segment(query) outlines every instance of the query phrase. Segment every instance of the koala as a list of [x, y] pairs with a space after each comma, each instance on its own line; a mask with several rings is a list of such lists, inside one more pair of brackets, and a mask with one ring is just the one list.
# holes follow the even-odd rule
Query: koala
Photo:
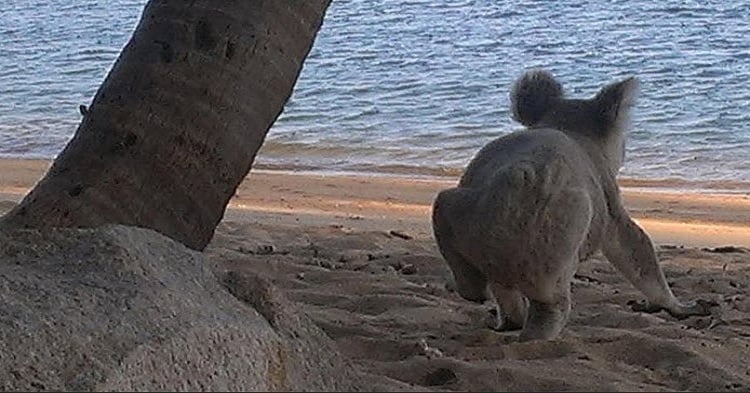
[[527, 128], [495, 139], [480, 149], [467, 166], [456, 187], [439, 192], [432, 206], [432, 226], [437, 245], [453, 274], [458, 294], [469, 301], [482, 302], [493, 295], [497, 304], [496, 328], [500, 330], [521, 329], [519, 341], [556, 338], [564, 328], [571, 310], [571, 283], [579, 262], [600, 250], [610, 263], [646, 297], [646, 302], [633, 305], [636, 311], [655, 312], [665, 310], [677, 318], [710, 314], [711, 303], [703, 300], [682, 303], [672, 292], [660, 267], [651, 239], [630, 217], [623, 204], [616, 178], [625, 157], [626, 133], [638, 90], [638, 79], [632, 77], [607, 85], [590, 99], [566, 98], [560, 83], [546, 70], [537, 69], [526, 72], [515, 82], [510, 95], [513, 118]]

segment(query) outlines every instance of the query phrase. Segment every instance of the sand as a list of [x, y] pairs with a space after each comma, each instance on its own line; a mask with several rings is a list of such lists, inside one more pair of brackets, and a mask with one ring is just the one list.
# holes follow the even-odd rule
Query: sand
[[[430, 204], [437, 191], [455, 184], [456, 179], [418, 179], [253, 171], [234, 197], [205, 254], [230, 269], [259, 272], [276, 284], [289, 298], [302, 304], [312, 318], [363, 371], [414, 385], [418, 389], [453, 390], [750, 390], [750, 201], [746, 193], [699, 193], [642, 186], [623, 189], [627, 208], [655, 241], [668, 280], [680, 299], [706, 298], [720, 303], [712, 316], [678, 320], [663, 312], [652, 315], [630, 311], [628, 301], [643, 299], [601, 256], [581, 263], [573, 285], [573, 310], [569, 324], [558, 340], [517, 343], [517, 332], [497, 332], [485, 327], [493, 304], [475, 305], [463, 300], [450, 290], [450, 273], [435, 247], [429, 223]], [[0, 160], [0, 212], [12, 207], [46, 170], [48, 161]]]

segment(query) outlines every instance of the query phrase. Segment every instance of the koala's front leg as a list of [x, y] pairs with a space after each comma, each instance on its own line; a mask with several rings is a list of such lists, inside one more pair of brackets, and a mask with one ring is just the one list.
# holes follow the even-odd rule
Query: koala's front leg
[[663, 310], [680, 319], [692, 316], [701, 316], [710, 315], [710, 309], [718, 304], [713, 302], [700, 299], [696, 301], [680, 302], [674, 295], [667, 283], [664, 275], [659, 265], [654, 247], [649, 237], [627, 214], [624, 210], [612, 219], [602, 250], [607, 259], [641, 292], [645, 295], [647, 303], [631, 303], [632, 310], [642, 312], [657, 312]]

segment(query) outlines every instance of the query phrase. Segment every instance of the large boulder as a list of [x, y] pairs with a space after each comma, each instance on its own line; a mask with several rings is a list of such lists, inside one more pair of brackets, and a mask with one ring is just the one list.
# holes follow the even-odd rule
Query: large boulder
[[331, 340], [262, 278], [246, 274], [217, 272], [202, 255], [150, 230], [119, 226], [110, 226], [97, 229], [15, 230], [0, 231], [0, 390], [138, 390], [315, 390], [338, 391], [366, 389], [363, 379], [337, 351]]

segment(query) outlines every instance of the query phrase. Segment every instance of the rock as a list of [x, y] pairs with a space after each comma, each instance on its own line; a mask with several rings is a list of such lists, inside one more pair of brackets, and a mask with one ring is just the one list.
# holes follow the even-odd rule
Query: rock
[[405, 240], [410, 240], [413, 238], [412, 236], [400, 231], [394, 230], [389, 231], [390, 236], [391, 235]]
[[448, 368], [439, 368], [425, 375], [423, 384], [426, 386], [434, 386], [445, 385], [456, 381], [457, 377], [454, 371]]
[[746, 253], [750, 252], [747, 248], [732, 246], [721, 246], [723, 247], [707, 248], [701, 248], [702, 252], [703, 251], [714, 253]]
[[417, 273], [417, 269], [415, 265], [411, 264], [406, 264], [402, 266], [403, 267], [399, 270], [402, 274], [407, 275], [412, 275]]
[[[209, 261], [201, 255], [151, 230], [109, 225], [99, 229], [59, 229], [42, 232], [29, 230], [0, 230], [0, 390], [155, 391], [174, 390], [305, 390], [328, 391], [366, 390], [373, 382], [371, 377], [358, 374], [338, 352], [333, 342], [298, 309], [261, 277], [233, 272], [213, 272]], [[384, 389], [391, 385], [384, 383], [377, 386]]]
[[17, 205], [16, 202], [8, 200], [0, 200], [0, 214], [2, 214], [10, 210]]

